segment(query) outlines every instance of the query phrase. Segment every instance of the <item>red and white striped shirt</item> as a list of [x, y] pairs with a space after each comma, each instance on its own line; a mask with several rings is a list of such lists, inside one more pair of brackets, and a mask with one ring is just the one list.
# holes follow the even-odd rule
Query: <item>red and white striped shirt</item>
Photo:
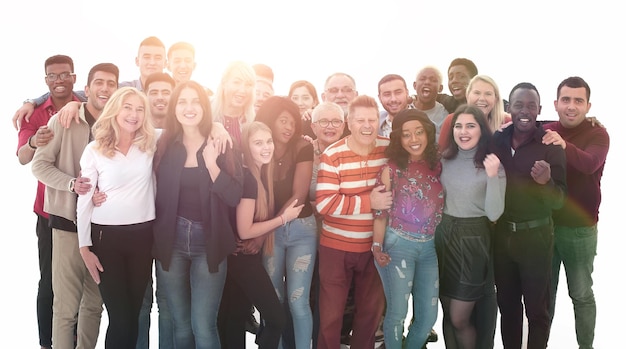
[[362, 156], [352, 151], [348, 146], [346, 137], [327, 148], [321, 156], [316, 189], [316, 208], [323, 217], [323, 222], [320, 240], [320, 245], [339, 250], [350, 252], [364, 252], [369, 251], [372, 243], [373, 229], [373, 216], [370, 201], [370, 193], [375, 186], [377, 175], [381, 167], [387, 163], [387, 158], [384, 153], [390, 139], [379, 136], [376, 140], [375, 148], [366, 156]]

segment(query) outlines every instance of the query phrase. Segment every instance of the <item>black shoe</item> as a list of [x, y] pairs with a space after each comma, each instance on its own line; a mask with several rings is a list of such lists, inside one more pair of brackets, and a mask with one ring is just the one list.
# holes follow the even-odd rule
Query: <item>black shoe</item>
[[255, 317], [254, 314], [250, 314], [250, 315], [246, 321], [245, 326], [245, 330], [250, 333], [256, 335], [260, 326]]
[[438, 335], [435, 331], [434, 329], [431, 329], [430, 333], [427, 339], [427, 342], [437, 342], [438, 340]]

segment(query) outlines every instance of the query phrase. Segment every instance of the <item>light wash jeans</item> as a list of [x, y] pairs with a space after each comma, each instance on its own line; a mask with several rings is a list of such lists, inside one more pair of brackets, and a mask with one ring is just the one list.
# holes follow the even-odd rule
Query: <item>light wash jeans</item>
[[552, 285], [550, 311], [551, 321], [554, 316], [557, 291], [561, 262], [564, 266], [567, 282], [568, 292], [573, 304], [575, 317], [575, 328], [579, 348], [593, 348], [596, 319], [596, 306], [595, 297], [592, 289], [593, 281], [592, 277], [593, 265], [597, 249], [597, 225], [586, 227], [567, 227], [555, 225], [554, 232], [554, 251], [552, 267]]
[[386, 300], [386, 308], [383, 325], [385, 347], [389, 349], [398, 349], [402, 348], [404, 325], [407, 316], [409, 296], [412, 296], [414, 320], [409, 326], [405, 344], [405, 348], [420, 348], [425, 344], [431, 330], [436, 322], [438, 310], [439, 276], [434, 236], [423, 236], [428, 241], [413, 241], [402, 237], [389, 228], [387, 228], [384, 239], [383, 250], [390, 255], [391, 261], [386, 267], [382, 267], [375, 263], [382, 282]]
[[317, 227], [315, 217], [312, 215], [304, 218], [298, 218], [275, 230], [273, 256], [264, 256], [263, 263], [274, 286], [280, 301], [284, 303], [286, 290], [289, 307], [293, 321], [296, 349], [309, 349], [311, 345], [313, 324], [312, 313], [309, 301], [311, 284], [318, 244]]
[[173, 322], [175, 348], [220, 349], [220, 342], [217, 327], [217, 316], [225, 280], [227, 263], [226, 259], [220, 263], [218, 273], [210, 273], [206, 258], [205, 240], [202, 224], [178, 216], [177, 227], [177, 235], [170, 265], [168, 271], [163, 270], [161, 263], [157, 261], [157, 272], [159, 284], [165, 295]]

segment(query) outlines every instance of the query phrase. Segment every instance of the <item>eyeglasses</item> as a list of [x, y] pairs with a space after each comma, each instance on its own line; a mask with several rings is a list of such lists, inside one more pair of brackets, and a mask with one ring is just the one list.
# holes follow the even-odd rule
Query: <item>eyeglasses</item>
[[327, 119], [320, 119], [322, 120], [318, 120], [317, 122], [320, 127], [325, 128], [329, 126], [330, 125], [332, 125], [333, 128], [337, 128], [341, 126], [343, 123], [343, 121], [338, 119], [329, 120]]
[[50, 74], [46, 75], [46, 79], [51, 82], [54, 82], [58, 80], [56, 79], [61, 79], [61, 81], [65, 81], [68, 78], [75, 75], [74, 73], [68, 72], [63, 72], [59, 74], [53, 73], [48, 73]]
[[340, 89], [336, 87], [333, 87], [331, 88], [326, 89], [326, 93], [327, 92], [331, 94], [336, 94], [340, 91], [345, 94], [351, 93], [355, 91], [356, 90], [350, 87], [343, 87]]

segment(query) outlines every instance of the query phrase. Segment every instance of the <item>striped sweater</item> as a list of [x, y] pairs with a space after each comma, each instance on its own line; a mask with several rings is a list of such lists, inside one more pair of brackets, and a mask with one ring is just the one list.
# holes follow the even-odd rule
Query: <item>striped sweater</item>
[[388, 162], [384, 153], [389, 142], [388, 138], [378, 136], [375, 147], [368, 156], [362, 156], [355, 153], [348, 147], [346, 137], [330, 146], [324, 151], [321, 157], [317, 180], [316, 201], [316, 208], [323, 217], [320, 245], [339, 250], [350, 252], [368, 252], [372, 244], [373, 228], [373, 217], [369, 194], [375, 185], [377, 175], [382, 166]]

